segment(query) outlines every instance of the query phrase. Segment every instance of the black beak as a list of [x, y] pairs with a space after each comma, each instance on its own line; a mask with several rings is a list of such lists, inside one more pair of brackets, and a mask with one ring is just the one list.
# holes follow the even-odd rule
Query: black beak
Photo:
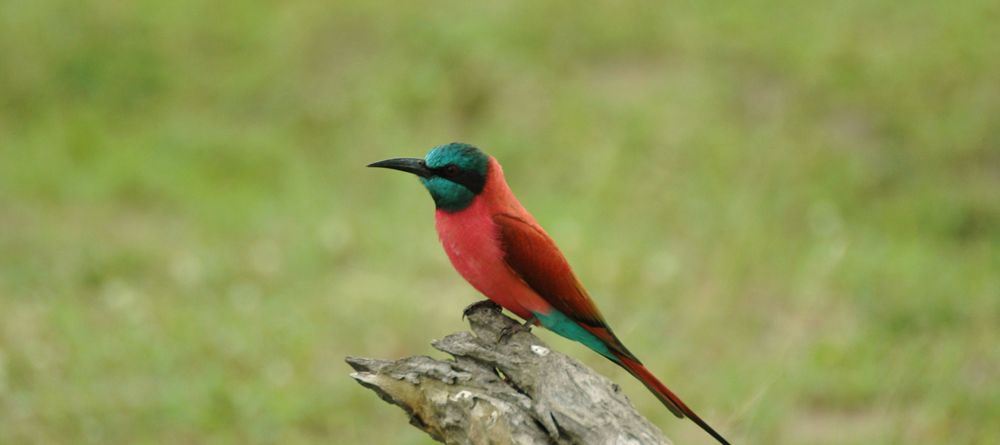
[[368, 167], [388, 168], [407, 172], [426, 178], [433, 176], [433, 172], [429, 169], [427, 167], [424, 160], [415, 158], [396, 158], [376, 162], [368, 165]]

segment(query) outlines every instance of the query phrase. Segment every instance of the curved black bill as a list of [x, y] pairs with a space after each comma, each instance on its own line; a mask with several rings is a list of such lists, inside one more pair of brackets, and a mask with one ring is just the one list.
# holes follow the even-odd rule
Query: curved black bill
[[428, 169], [424, 161], [425, 160], [414, 158], [396, 158], [376, 162], [368, 165], [368, 167], [388, 168], [407, 172], [426, 178], [433, 175], [432, 171]]

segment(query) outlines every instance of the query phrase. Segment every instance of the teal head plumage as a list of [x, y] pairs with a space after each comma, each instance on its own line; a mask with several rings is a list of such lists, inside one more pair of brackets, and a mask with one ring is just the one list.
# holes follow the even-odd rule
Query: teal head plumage
[[439, 173], [430, 177], [422, 177], [421, 181], [430, 193], [439, 209], [447, 211], [458, 211], [466, 208], [481, 191], [485, 184], [489, 160], [488, 156], [477, 148], [469, 144], [453, 142], [435, 147], [425, 157], [425, 163], [429, 169]]
[[455, 142], [434, 147], [423, 159], [407, 158], [391, 159], [374, 163], [368, 166], [395, 169], [412, 173], [418, 176], [431, 195], [438, 209], [448, 212], [457, 212], [468, 207], [485, 186], [489, 167], [489, 156], [470, 144]]

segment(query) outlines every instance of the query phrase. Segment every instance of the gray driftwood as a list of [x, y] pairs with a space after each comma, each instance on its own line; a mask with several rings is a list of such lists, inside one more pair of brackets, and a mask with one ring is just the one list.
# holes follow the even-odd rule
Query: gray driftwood
[[[435, 348], [453, 356], [455, 360], [437, 360], [423, 355], [392, 361], [348, 356], [347, 361], [356, 371], [350, 375], [385, 400], [401, 407], [410, 417], [410, 422], [440, 442], [454, 444], [668, 444], [660, 430], [639, 414], [616, 385], [577, 361], [551, 349], [529, 332], [516, 332], [518, 323], [502, 314], [497, 306], [480, 305], [470, 308], [467, 314], [473, 332], [458, 332], [431, 343]], [[513, 329], [515, 333], [509, 336], [502, 335]]]

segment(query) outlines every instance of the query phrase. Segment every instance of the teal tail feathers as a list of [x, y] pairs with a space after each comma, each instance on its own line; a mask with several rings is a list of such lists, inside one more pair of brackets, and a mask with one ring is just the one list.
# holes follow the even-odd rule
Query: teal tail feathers
[[627, 349], [607, 326], [602, 323], [598, 325], [583, 325], [556, 309], [552, 309], [549, 313], [536, 312], [532, 313], [543, 326], [566, 338], [577, 341], [621, 366], [640, 381], [678, 418], [689, 418], [700, 427], [723, 445], [729, 445], [729, 442], [704, 421], [677, 396], [663, 384]]

